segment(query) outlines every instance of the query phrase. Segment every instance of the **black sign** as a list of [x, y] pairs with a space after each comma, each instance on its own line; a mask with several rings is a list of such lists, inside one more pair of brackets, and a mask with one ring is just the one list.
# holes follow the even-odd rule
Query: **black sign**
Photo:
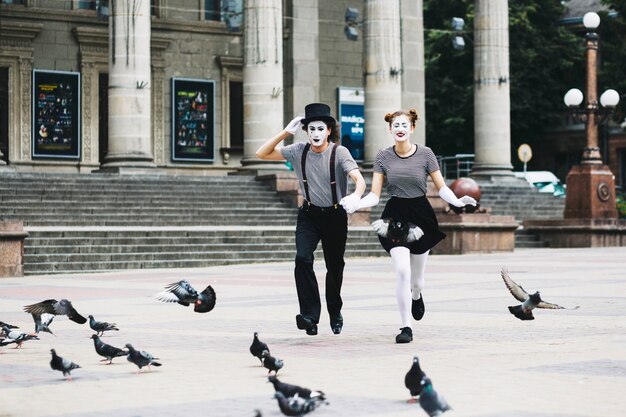
[[172, 78], [172, 161], [213, 161], [215, 152], [214, 148], [215, 144], [214, 131], [215, 120], [214, 101], [215, 86], [214, 81]]
[[32, 153], [33, 157], [80, 159], [80, 74], [70, 72], [33, 70], [32, 89], [33, 87]]

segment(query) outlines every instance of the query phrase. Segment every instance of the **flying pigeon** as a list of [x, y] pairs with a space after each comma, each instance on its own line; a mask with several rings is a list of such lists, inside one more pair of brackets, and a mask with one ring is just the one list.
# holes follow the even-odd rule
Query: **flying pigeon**
[[[501, 272], [502, 277], [506, 286], [510, 292], [517, 300], [522, 302], [522, 305], [510, 306], [508, 308], [511, 314], [521, 320], [535, 320], [532, 311], [534, 308], [553, 309], [568, 309], [559, 305], [546, 302], [541, 299], [539, 291], [537, 291], [533, 294], [529, 294], [518, 284], [509, 277], [507, 270], [503, 268]], [[574, 310], [580, 308], [577, 306], [569, 309]]]
[[54, 315], [46, 314], [46, 318], [45, 322], [42, 318], [42, 315], [34, 314], [32, 314], [33, 319], [35, 323], [35, 333], [44, 332], [46, 332], [54, 335], [54, 333], [49, 329], [49, 325], [50, 325], [54, 318]]
[[267, 345], [263, 342], [259, 340], [258, 336], [258, 332], [254, 332], [254, 336], [253, 341], [249, 348], [252, 355], [256, 357], [260, 360], [261, 364], [263, 364], [263, 355], [265, 354], [269, 355], [270, 351]]
[[285, 397], [285, 395], [279, 391], [276, 391], [274, 395], [278, 402], [279, 407], [282, 413], [287, 416], [301, 416], [307, 414], [312, 411], [325, 401], [320, 398], [314, 398], [308, 399], [300, 398], [297, 394], [292, 397]]
[[269, 376], [268, 381], [274, 385], [275, 391], [279, 391], [286, 397], [293, 397], [297, 395], [301, 398], [305, 399], [309, 399], [318, 397], [322, 400], [325, 400], [325, 394], [321, 391], [315, 391], [295, 385], [284, 383], [278, 380], [277, 376]]
[[83, 324], [88, 320], [80, 315], [73, 307], [70, 301], [66, 299], [62, 299], [59, 301], [53, 299], [49, 299], [44, 301], [24, 307], [24, 311], [31, 314], [40, 316], [45, 313], [55, 315], [65, 315], [69, 317], [69, 319], [79, 324]]
[[71, 380], [71, 376], [70, 372], [74, 369], [81, 368], [78, 364], [76, 364], [69, 360], [63, 358], [57, 355], [55, 349], [51, 349], [52, 358], [50, 362], [50, 365], [53, 370], [57, 370], [62, 372], [64, 376], [68, 377], [69, 380]]
[[395, 243], [410, 243], [416, 241], [424, 235], [423, 230], [416, 225], [391, 218], [386, 218], [384, 219], [380, 219], [372, 223], [372, 225], [379, 235], [388, 239]]
[[424, 377], [421, 382], [421, 393], [419, 397], [419, 403], [426, 413], [431, 417], [436, 417], [451, 409], [443, 397], [434, 390], [430, 378]]
[[95, 331], [96, 331], [98, 336], [102, 336], [104, 332], [104, 331], [108, 331], [112, 330], [119, 331], [119, 329], [117, 328], [115, 323], [101, 322], [94, 319], [93, 315], [89, 315], [89, 322], [90, 328]]
[[38, 336], [34, 334], [29, 334], [15, 330], [12, 330], [4, 325], [3, 330], [7, 338], [13, 340], [17, 344], [16, 349], [22, 347], [22, 343], [28, 340], [40, 340]]
[[216, 293], [210, 285], [205, 288], [200, 294], [193, 288], [189, 282], [185, 280], [181, 280], [181, 281], [170, 284], [166, 286], [164, 291], [159, 292], [154, 296], [157, 300], [170, 303], [178, 303], [184, 306], [189, 306], [190, 304], [194, 304], [194, 311], [201, 313], [205, 313], [210, 311], [214, 308], [216, 301]]
[[11, 329], [15, 329], [20, 327], [16, 326], [6, 323], [2, 321], [0, 321], [0, 328], [7, 327]]
[[414, 403], [418, 401], [415, 397], [420, 395], [422, 387], [421, 386], [421, 382], [426, 376], [422, 370], [420, 366], [418, 356], [414, 355], [412, 367], [410, 368], [405, 377], [405, 385], [409, 390], [412, 398], [406, 401], [409, 403]]
[[105, 357], [101, 362], [108, 361], [107, 365], [112, 363], [112, 359], [116, 357], [124, 356], [128, 355], [129, 352], [119, 348], [112, 346], [101, 341], [97, 334], [95, 334], [90, 337], [94, 340], [95, 349], [98, 355]]
[[131, 344], [125, 344], [126, 348], [128, 348], [128, 353], [127, 360], [133, 363], [139, 367], [139, 371], [140, 373], [143, 366], [148, 366], [149, 371], [151, 365], [157, 366], [161, 366], [161, 363], [154, 361], [159, 358], [154, 358], [151, 354], [145, 351], [139, 351], [134, 348]]
[[268, 368], [268, 375], [271, 371], [275, 371], [275, 376], [280, 368], [281, 369], [284, 365], [284, 361], [280, 359], [272, 356], [268, 353], [267, 353], [262, 356], [263, 358], [263, 365], [267, 370]]

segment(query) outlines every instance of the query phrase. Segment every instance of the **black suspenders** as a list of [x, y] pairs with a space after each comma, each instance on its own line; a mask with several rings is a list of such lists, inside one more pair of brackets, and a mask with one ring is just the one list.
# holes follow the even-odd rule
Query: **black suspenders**
[[[330, 161], [329, 165], [330, 171], [330, 179], [332, 196], [333, 204], [336, 207], [338, 203], [336, 187], [335, 159], [336, 150], [338, 145], [333, 143], [333, 147], [331, 151]], [[310, 205], [310, 200], [308, 184], [306, 174], [306, 157], [308, 152], [310, 148], [310, 144], [308, 142], [304, 147], [301, 159], [302, 178], [303, 180], [305, 195], [305, 199]]]

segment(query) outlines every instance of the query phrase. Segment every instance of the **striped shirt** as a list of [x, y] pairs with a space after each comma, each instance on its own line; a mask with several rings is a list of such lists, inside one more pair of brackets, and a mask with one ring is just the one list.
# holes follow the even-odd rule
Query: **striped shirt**
[[426, 195], [427, 189], [427, 180], [429, 174], [440, 169], [436, 157], [430, 148], [417, 145], [415, 152], [407, 157], [401, 157], [396, 154], [393, 146], [385, 148], [378, 152], [374, 162], [373, 169], [373, 173], [381, 173], [385, 175], [388, 183], [387, 192], [392, 196], [404, 198], [411, 198], [420, 197]]

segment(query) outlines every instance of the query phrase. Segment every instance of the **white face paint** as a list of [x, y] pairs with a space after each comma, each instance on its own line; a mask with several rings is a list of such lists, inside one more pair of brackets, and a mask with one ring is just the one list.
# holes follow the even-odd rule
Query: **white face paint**
[[313, 121], [308, 124], [307, 128], [307, 132], [311, 145], [317, 147], [324, 145], [330, 133], [326, 124], [322, 121]]
[[390, 129], [392, 134], [395, 141], [399, 142], [403, 142], [409, 139], [412, 132], [412, 126], [411, 122], [407, 116], [403, 115], [399, 115], [392, 121]]

